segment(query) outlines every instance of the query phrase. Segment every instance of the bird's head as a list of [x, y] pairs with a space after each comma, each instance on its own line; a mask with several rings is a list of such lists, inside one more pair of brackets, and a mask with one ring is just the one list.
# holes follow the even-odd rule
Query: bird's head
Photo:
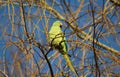
[[63, 24], [62, 26], [62, 22], [58, 21], [55, 21], [53, 24], [54, 27], [58, 27], [62, 28]]

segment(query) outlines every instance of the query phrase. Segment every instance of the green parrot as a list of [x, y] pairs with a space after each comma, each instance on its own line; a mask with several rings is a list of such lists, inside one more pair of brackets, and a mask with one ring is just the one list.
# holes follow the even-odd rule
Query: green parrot
[[78, 75], [73, 66], [70, 59], [68, 54], [68, 50], [66, 42], [66, 39], [62, 30], [61, 31], [62, 25], [63, 24], [59, 21], [55, 21], [52, 26], [49, 32], [49, 40], [51, 44], [51, 46], [52, 46], [56, 49], [58, 49], [61, 54], [62, 54], [65, 59], [67, 64], [71, 70], [72, 71], [75, 73], [76, 77], [78, 77]]

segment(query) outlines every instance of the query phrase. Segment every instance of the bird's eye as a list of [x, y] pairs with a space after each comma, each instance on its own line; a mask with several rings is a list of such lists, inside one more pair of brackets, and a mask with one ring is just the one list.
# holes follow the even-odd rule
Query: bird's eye
[[60, 28], [62, 28], [62, 24], [60, 24]]

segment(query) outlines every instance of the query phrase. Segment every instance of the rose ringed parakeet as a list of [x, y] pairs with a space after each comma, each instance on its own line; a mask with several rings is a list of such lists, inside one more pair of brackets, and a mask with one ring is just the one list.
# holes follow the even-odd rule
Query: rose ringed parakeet
[[51, 27], [49, 33], [49, 40], [51, 44], [54, 48], [58, 49], [61, 54], [62, 54], [65, 59], [67, 64], [71, 70], [72, 71], [75, 73], [76, 77], [78, 77], [77, 73], [74, 68], [69, 57], [67, 48], [66, 39], [64, 35], [64, 34], [61, 29], [62, 27], [62, 23], [59, 21], [55, 21]]

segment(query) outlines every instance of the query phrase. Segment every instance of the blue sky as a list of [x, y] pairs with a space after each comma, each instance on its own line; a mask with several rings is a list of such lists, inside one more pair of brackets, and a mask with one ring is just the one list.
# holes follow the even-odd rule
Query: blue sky
[[[51, 26], [54, 21], [59, 20], [59, 19], [54, 18], [54, 16], [50, 14], [50, 11], [46, 10], [42, 10], [36, 7], [24, 7], [24, 9], [26, 13], [26, 23], [29, 34], [33, 33], [33, 31], [35, 35], [35, 39], [40, 42], [43, 46], [48, 45], [48, 40], [47, 42], [46, 36], [44, 30], [46, 29], [48, 32]], [[3, 50], [4, 52], [6, 45], [4, 44], [8, 41], [10, 41], [10, 36], [5, 36], [2, 34], [11, 34], [12, 26], [10, 22], [12, 20], [12, 16], [10, 19], [8, 16], [9, 16], [8, 11], [8, 7], [7, 5], [5, 6], [1, 6], [0, 9], [0, 57], [2, 60], [3, 54]], [[84, 4], [85, 4], [83, 8], [81, 10], [78, 17], [81, 16], [76, 22], [77, 22], [79, 28], [81, 28], [85, 26], [89, 21], [93, 21], [90, 19], [87, 18], [92, 18], [91, 13], [83, 16], [81, 15], [85, 14], [89, 9], [90, 11], [90, 6], [88, 5], [88, 1], [90, 0], [85, 0]], [[18, 10], [20, 9], [19, 6], [14, 6], [15, 14], [15, 18], [14, 16], [15, 22], [14, 22], [16, 30], [15, 31], [13, 34], [14, 36], [19, 35], [19, 37], [25, 39], [26, 38], [24, 34], [23, 27], [21, 25], [20, 11]], [[120, 51], [120, 47], [118, 43], [117, 45], [116, 39], [117, 39], [120, 40], [120, 39], [119, 39], [120, 35], [113, 35], [115, 34], [104, 37], [100, 37], [99, 40], [100, 42], [117, 50]], [[65, 17], [66, 16], [64, 15], [69, 14], [68, 19], [70, 18], [70, 13], [67, 11], [63, 11], [66, 10], [65, 6], [59, 6], [61, 0], [57, 0], [58, 2], [59, 3], [54, 5], [54, 9], [56, 9], [59, 13]], [[101, 1], [99, 0], [94, 3], [94, 8], [95, 6], [96, 11], [95, 15], [101, 11], [103, 7], [103, 3], [106, 1], [104, 0]], [[6, 51], [6, 58], [9, 60], [11, 57], [11, 53], [19, 51], [15, 46], [10, 46], [12, 47], [8, 47]], [[66, 1], [69, 5], [69, 1], [70, 1], [71, 9], [74, 12], [77, 8], [80, 3], [78, 2], [80, 1], [74, 0], [66, 0]], [[78, 48], [71, 49], [69, 52], [71, 54], [79, 52], [81, 53], [78, 57], [82, 57], [82, 48], [83, 48], [82, 46], [78, 46]], [[113, 15], [114, 11], [107, 15], [110, 18], [112, 15], [111, 22], [115, 24], [117, 21], [118, 17], [115, 15]], [[72, 31], [68, 24], [63, 21], [62, 22], [64, 25], [63, 29], [64, 31], [66, 27], [68, 27], [66, 31], [66, 35], [68, 35], [70, 31], [71, 33]], [[66, 40], [76, 40], [77, 38], [75, 34], [73, 35], [65, 37], [68, 39]], [[92, 51], [90, 50], [88, 54], [87, 52], [87, 57], [92, 57], [92, 59], [90, 59], [90, 63], [92, 64], [93, 58], [93, 53], [91, 53]], [[76, 59], [73, 64], [74, 64], [79, 67], [80, 67], [77, 63], [79, 64], [80, 59]], [[105, 24], [101, 32], [109, 32], [108, 29], [105, 28], [106, 25]], [[53, 68], [56, 68], [54, 65], [59, 62], [57, 58], [53, 63]], [[55, 49], [54, 51], [51, 51], [48, 55], [48, 57], [55, 53]], [[46, 27], [46, 20], [49, 19], [48, 26], [48, 30]], [[45, 12], [46, 16], [51, 17], [46, 19], [45, 19], [43, 15]], [[13, 37], [12, 36], [12, 41], [18, 41], [18, 39]], [[36, 57], [38, 56], [36, 52], [35, 55], [38, 62], [41, 58]], [[12, 7], [10, 4], [10, 14], [12, 15]], [[75, 46], [73, 45], [75, 44], [68, 43], [68, 47], [71, 47], [71, 45]], [[32, 20], [28, 20], [27, 17], [29, 18], [28, 13], [29, 11], [30, 13], [30, 19]], [[39, 52], [41, 51], [39, 49], [35, 47], [36, 51]], [[75, 58], [73, 54], [71, 57], [72, 61]], [[48, 67], [47, 65], [44, 70], [45, 72], [48, 68]], [[119, 31], [120, 26], [116, 29], [114, 30]], [[65, 60], [63, 60], [63, 65], [64, 67]], [[49, 5], [52, 5], [51, 2], [48, 2]], [[84, 31], [87, 32], [88, 32], [89, 28]], [[27, 46], [28, 43], [26, 43], [25, 45], [27, 48], [28, 44]], [[50, 59], [51, 63], [54, 59]], [[101, 27], [101, 24], [98, 25]], [[63, 59], [61, 55], [60, 57]], [[86, 71], [87, 69], [83, 70]], [[99, 29], [100, 28], [96, 29], [99, 30]], [[83, 41], [80, 39], [79, 39], [79, 40]], [[86, 63], [85, 63], [86, 65], [88, 64]], [[41, 19], [39, 18], [42, 17]], [[64, 13], [66, 12], [66, 14]], [[40, 19], [40, 23], [39, 21]], [[55, 69], [57, 70], [59, 69]], [[98, 6], [100, 7], [97, 7]]]

